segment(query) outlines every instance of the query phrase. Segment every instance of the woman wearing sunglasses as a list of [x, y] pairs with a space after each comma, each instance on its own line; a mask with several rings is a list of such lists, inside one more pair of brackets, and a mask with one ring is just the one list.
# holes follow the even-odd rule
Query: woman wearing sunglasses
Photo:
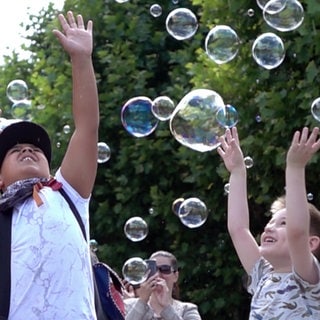
[[187, 302], [183, 302], [179, 300], [179, 291], [178, 282], [179, 274], [177, 260], [174, 255], [166, 251], [157, 251], [151, 255], [150, 259], [155, 260], [157, 267], [157, 271], [154, 275], [149, 277], [145, 282], [141, 284], [138, 290], [138, 298], [129, 298], [124, 300], [126, 308], [126, 320], [151, 320], [155, 319], [160, 320], [201, 320], [201, 317], [195, 304]]

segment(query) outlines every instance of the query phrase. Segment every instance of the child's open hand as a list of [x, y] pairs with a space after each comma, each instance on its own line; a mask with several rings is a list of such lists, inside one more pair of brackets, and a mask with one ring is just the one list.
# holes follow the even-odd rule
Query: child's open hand
[[242, 150], [241, 150], [237, 131], [236, 127], [232, 127], [231, 129], [227, 129], [225, 135], [220, 138], [221, 145], [217, 149], [218, 154], [221, 156], [228, 171], [231, 172], [237, 169], [241, 169], [245, 168]]

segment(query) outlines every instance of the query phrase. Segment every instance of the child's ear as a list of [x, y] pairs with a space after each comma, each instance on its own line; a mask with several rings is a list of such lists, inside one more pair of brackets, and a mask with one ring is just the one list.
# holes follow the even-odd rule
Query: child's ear
[[320, 244], [320, 237], [316, 236], [310, 236], [309, 241], [310, 248], [313, 253], [317, 248], [319, 248]]

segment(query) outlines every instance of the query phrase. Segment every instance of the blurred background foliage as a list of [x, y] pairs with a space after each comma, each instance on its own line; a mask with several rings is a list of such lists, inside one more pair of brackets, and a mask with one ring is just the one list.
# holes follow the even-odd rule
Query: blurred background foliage
[[[243, 286], [244, 275], [226, 230], [226, 195], [223, 187], [228, 181], [228, 175], [216, 151], [201, 153], [180, 145], [170, 133], [168, 122], [161, 122], [154, 133], [144, 138], [135, 138], [126, 132], [120, 121], [121, 108], [131, 97], [146, 96], [153, 99], [161, 95], [169, 96], [176, 104], [192, 89], [201, 88], [216, 90], [224, 100], [237, 108], [240, 118], [237, 126], [245, 155], [253, 158], [254, 166], [248, 170], [248, 198], [251, 214], [251, 228], [257, 238], [268, 218], [269, 206], [276, 197], [284, 193], [284, 175], [285, 155], [294, 131], [306, 125], [312, 127], [318, 124], [309, 111], [312, 101], [319, 96], [319, 81], [320, 48], [319, 23], [320, 2], [316, 0], [301, 1], [305, 11], [303, 24], [296, 30], [289, 32], [279, 32], [272, 29], [263, 21], [262, 12], [254, 0], [228, 0], [160, 1], [163, 13], [156, 19], [148, 11], [154, 0], [134, 0], [121, 4], [113, 0], [66, 0], [64, 11], [70, 10], [94, 21], [94, 62], [97, 78], [101, 110], [100, 141], [107, 143], [111, 149], [110, 161], [99, 165], [91, 206], [91, 235], [99, 244], [99, 257], [120, 273], [124, 262], [131, 257], [147, 258], [153, 252], [160, 249], [169, 250], [177, 256], [181, 267], [180, 280], [182, 300], [195, 302], [205, 320], [247, 319], [250, 298]], [[3, 116], [10, 118], [11, 103], [6, 96], [6, 86], [12, 79], [24, 79], [28, 85], [33, 111], [33, 120], [46, 126], [53, 140], [54, 154], [52, 169], [53, 173], [61, 160], [69, 138], [63, 131], [64, 124], [72, 125], [70, 110], [71, 99], [70, 62], [52, 34], [52, 29], [59, 27], [54, 6], [50, 5], [35, 16], [24, 27], [35, 31], [28, 38], [31, 44], [23, 48], [31, 53], [30, 59], [20, 60], [17, 52], [5, 57], [5, 62], [1, 67], [0, 102]], [[218, 24], [228, 25], [236, 31], [241, 40], [241, 48], [236, 58], [228, 63], [219, 65], [208, 58], [204, 48], [205, 38], [210, 29]], [[286, 51], [286, 58], [279, 67], [268, 71], [256, 64], [252, 57], [251, 48], [256, 37], [264, 32], [274, 32], [282, 38]], [[199, 28], [193, 39], [177, 41], [166, 32], [165, 20], [168, 13], [179, 6], [191, 9], [198, 16]], [[193, 229], [184, 226], [171, 209], [174, 199], [196, 197], [204, 201], [209, 211], [209, 217], [203, 226]], [[149, 236], [141, 242], [133, 242], [126, 238], [123, 229], [125, 222], [132, 216], [140, 216], [148, 222]], [[313, 203], [319, 207], [318, 183], [320, 171], [318, 154], [307, 168], [307, 191], [313, 195]]]

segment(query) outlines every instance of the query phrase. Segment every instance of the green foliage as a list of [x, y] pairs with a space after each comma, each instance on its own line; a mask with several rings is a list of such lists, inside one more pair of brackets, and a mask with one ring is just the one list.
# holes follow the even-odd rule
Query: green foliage
[[[199, 18], [199, 30], [191, 40], [176, 41], [165, 31], [165, 20], [168, 13], [178, 6], [171, 3], [162, 4], [163, 15], [156, 19], [148, 13], [153, 1], [139, 2], [135, 0], [120, 4], [113, 0], [66, 1], [64, 8], [83, 13], [85, 20], [92, 19], [94, 23], [94, 59], [101, 109], [100, 141], [106, 142], [111, 149], [111, 159], [106, 163], [100, 164], [91, 203], [91, 235], [100, 245], [99, 256], [121, 273], [122, 264], [129, 258], [135, 256], [146, 258], [154, 251], [161, 249], [172, 251], [177, 257], [181, 265], [180, 282], [182, 299], [197, 303], [203, 319], [242, 320], [247, 318], [250, 299], [243, 286], [243, 272], [226, 230], [226, 209], [227, 199], [223, 187], [228, 181], [228, 174], [216, 152], [200, 153], [180, 145], [172, 136], [167, 122], [161, 122], [154, 133], [145, 138], [135, 138], [125, 131], [120, 120], [121, 107], [132, 97], [145, 96], [153, 99], [160, 95], [170, 96], [176, 103], [193, 88], [205, 88], [217, 91], [224, 100], [237, 108], [240, 118], [238, 127], [244, 153], [254, 159], [254, 167], [248, 170], [248, 197], [252, 221], [252, 230], [257, 239], [268, 218], [266, 214], [270, 204], [277, 196], [284, 193], [284, 175], [285, 155], [294, 131], [306, 125], [313, 126], [318, 125], [309, 112], [312, 101], [319, 96], [319, 84], [318, 71], [320, 63], [319, 15], [320, 5], [316, 0], [302, 1], [306, 16], [299, 30], [284, 33], [276, 32], [283, 40], [286, 48], [286, 59], [277, 69], [267, 70], [257, 65], [251, 56], [251, 46], [256, 37], [263, 32], [274, 31], [263, 21], [261, 9], [249, 0], [202, 0], [186, 1], [182, 5], [193, 10]], [[19, 60], [17, 54], [7, 57], [1, 71], [0, 101], [4, 116], [10, 117], [10, 103], [5, 95], [6, 84], [19, 77], [28, 83], [34, 108], [34, 120], [46, 126], [52, 138], [54, 147], [53, 172], [61, 161], [69, 136], [63, 133], [63, 125], [72, 123], [70, 110], [71, 100], [70, 63], [52, 34], [52, 29], [58, 26], [55, 10], [51, 7], [32, 18], [28, 27], [37, 30], [30, 36], [31, 44], [27, 49], [33, 54], [28, 61]], [[241, 48], [236, 58], [226, 64], [218, 65], [208, 58], [203, 44], [209, 29], [218, 24], [230, 25], [238, 34], [241, 40]], [[208, 220], [201, 228], [191, 229], [183, 225], [171, 209], [174, 199], [197, 197], [206, 203], [209, 210]], [[131, 242], [124, 236], [123, 226], [131, 216], [140, 216], [148, 222], [149, 235], [143, 242]], [[317, 189], [319, 168], [317, 155], [308, 168], [307, 190], [314, 194], [314, 204], [319, 205]], [[254, 9], [254, 16], [247, 15], [248, 9]]]

